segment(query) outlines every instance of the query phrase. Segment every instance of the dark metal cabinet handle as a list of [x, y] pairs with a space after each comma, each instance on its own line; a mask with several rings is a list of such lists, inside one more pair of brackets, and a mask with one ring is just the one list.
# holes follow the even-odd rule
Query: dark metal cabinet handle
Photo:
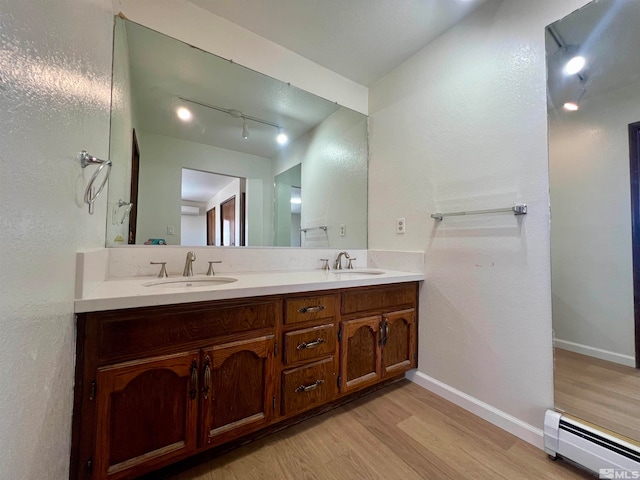
[[204, 366], [204, 373], [203, 386], [202, 390], [204, 399], [208, 399], [210, 388], [211, 390], [211, 361], [209, 356], [207, 355], [205, 359]]
[[327, 308], [323, 305], [317, 305], [319, 306], [303, 307], [299, 309], [298, 310], [299, 313], [312, 313], [319, 312]]
[[324, 384], [324, 380], [319, 379], [321, 380], [318, 380], [314, 383], [310, 385], [304, 386], [306, 385], [301, 385], [295, 389], [296, 394], [297, 393], [302, 393], [312, 391], [319, 387], [320, 385]]
[[384, 325], [385, 329], [385, 334], [383, 346], [384, 344], [385, 346], [389, 338], [389, 325], [388, 321], [385, 321]]
[[306, 349], [315, 348], [325, 343], [326, 343], [326, 339], [322, 338], [317, 338], [316, 340], [309, 342], [304, 342], [300, 344], [297, 346], [297, 350], [301, 350]]
[[197, 395], [198, 375], [198, 364], [196, 360], [193, 360], [191, 367], [191, 374], [190, 385], [189, 396], [191, 400], [195, 400]]

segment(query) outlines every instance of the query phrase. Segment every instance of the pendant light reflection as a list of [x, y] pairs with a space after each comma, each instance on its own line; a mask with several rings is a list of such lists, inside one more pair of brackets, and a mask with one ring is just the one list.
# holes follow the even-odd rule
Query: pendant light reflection
[[249, 132], [248, 127], [246, 121], [246, 119], [243, 119], [242, 136], [242, 138], [247, 139], [249, 138]]
[[563, 108], [567, 111], [572, 112], [579, 111], [580, 101], [586, 92], [586, 88], [584, 84], [584, 81], [580, 79], [575, 90], [571, 96], [567, 100], [563, 105]]

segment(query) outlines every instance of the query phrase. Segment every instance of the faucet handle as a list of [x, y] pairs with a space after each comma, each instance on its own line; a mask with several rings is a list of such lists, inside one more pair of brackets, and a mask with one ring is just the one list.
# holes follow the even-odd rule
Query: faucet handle
[[328, 262], [329, 262], [329, 259], [323, 258], [319, 260], [323, 262], [323, 264], [321, 268], [324, 270], [329, 271], [330, 269]]
[[218, 264], [222, 263], [222, 261], [208, 261], [209, 266], [207, 271], [206, 276], [214, 276], [215, 274], [213, 267], [213, 263]]
[[352, 261], [358, 260], [356, 259], [358, 258], [353, 258], [349, 257], [348, 260], [347, 270], [348, 269], [354, 269], [353, 264], [352, 266]]
[[151, 263], [149, 264], [156, 265], [160, 264], [161, 266], [160, 273], [159, 271], [158, 278], [167, 278], [168, 276], [168, 274], [166, 268], [166, 263], [168, 262], [150, 262]]

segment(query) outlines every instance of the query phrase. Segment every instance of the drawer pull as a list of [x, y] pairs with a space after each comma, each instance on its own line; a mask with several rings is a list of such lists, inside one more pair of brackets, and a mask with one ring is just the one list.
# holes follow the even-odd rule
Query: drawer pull
[[327, 308], [323, 305], [317, 305], [319, 306], [303, 307], [299, 309], [298, 310], [299, 313], [312, 313], [319, 312]]
[[310, 342], [304, 342], [300, 344], [297, 346], [297, 350], [302, 350], [306, 349], [315, 348], [325, 343], [326, 343], [326, 339], [322, 338], [319, 338], [315, 340]]
[[306, 385], [301, 385], [295, 389], [296, 394], [297, 393], [301, 393], [308, 392], [314, 390], [324, 383], [324, 380], [317, 380], [316, 382], [310, 385], [304, 386]]

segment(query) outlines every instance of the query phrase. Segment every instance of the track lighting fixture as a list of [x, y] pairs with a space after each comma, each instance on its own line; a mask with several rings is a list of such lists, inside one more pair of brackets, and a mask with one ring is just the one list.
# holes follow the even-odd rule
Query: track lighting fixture
[[[288, 136], [283, 131], [281, 126], [265, 120], [245, 114], [238, 110], [232, 109], [228, 109], [188, 99], [182, 97], [178, 97], [181, 101], [190, 103], [222, 112], [227, 114], [234, 118], [240, 118], [243, 120], [242, 129], [242, 138], [248, 139], [250, 134], [247, 121], [251, 121], [271, 126], [277, 129], [276, 141], [281, 145], [288, 143]], [[188, 112], [187, 108], [181, 107], [182, 108]]]

